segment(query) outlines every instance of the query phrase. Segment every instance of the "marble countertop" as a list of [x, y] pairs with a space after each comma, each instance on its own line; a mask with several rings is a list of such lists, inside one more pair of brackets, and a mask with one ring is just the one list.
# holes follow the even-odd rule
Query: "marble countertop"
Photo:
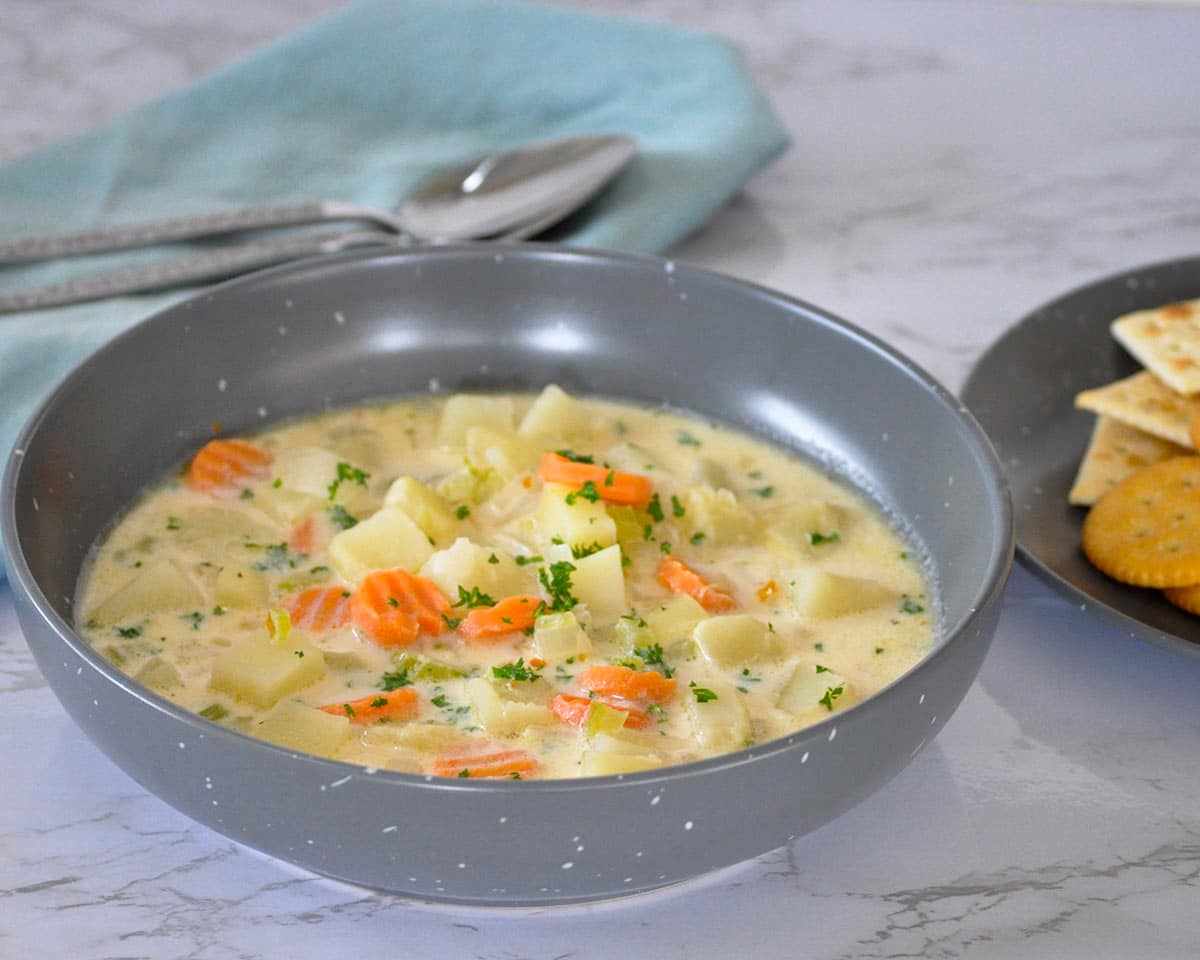
[[[244, 849], [187, 819], [125, 777], [76, 730], [42, 681], [16, 624], [7, 587], [0, 597], [0, 957], [160, 958], [316, 957], [337, 953], [434, 958], [744, 957], [1191, 958], [1200, 950], [1200, 663], [1136, 641], [1056, 596], [1019, 568], [1013, 575], [996, 639], [977, 682], [936, 741], [884, 789], [834, 822], [766, 856], [673, 889], [621, 902], [582, 907], [501, 911], [422, 905], [331, 882]], [[794, 146], [671, 256], [769, 285], [827, 308], [888, 340], [956, 390], [985, 346], [1041, 302], [1107, 273], [1200, 251], [1200, 126], [1194, 67], [1200, 10], [1168, 7], [919, 0], [734, 3], [730, 0], [607, 0], [587, 6], [704, 28], [737, 42], [794, 136]], [[223, 4], [7, 1], [0, 31], [0, 160], [57, 139], [176, 86], [337, 5], [326, 0], [248, 0], [232, 18]]]

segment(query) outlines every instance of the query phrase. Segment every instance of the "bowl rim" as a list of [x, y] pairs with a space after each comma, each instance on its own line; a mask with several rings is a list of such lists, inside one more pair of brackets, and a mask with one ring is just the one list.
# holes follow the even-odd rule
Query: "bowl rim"
[[[150, 708], [182, 724], [192, 733], [245, 749], [262, 749], [317, 765], [334, 777], [356, 776], [392, 787], [512, 794], [519, 791], [545, 793], [591, 789], [619, 789], [716, 774], [793, 750], [799, 743], [831, 738], [841, 723], [874, 712], [894, 689], [915, 683], [938, 665], [962, 634], [1000, 599], [1014, 560], [1014, 518], [1008, 483], [995, 449], [973, 414], [955, 395], [911, 359], [875, 335], [813, 304], [759, 283], [666, 257], [530, 242], [496, 253], [495, 245], [481, 242], [423, 247], [355, 250], [301, 259], [227, 280], [154, 310], [79, 360], [46, 394], [20, 429], [0, 480], [0, 539], [11, 589], [24, 595], [41, 619], [67, 647], [107, 681]], [[28, 445], [53, 407], [73, 384], [88, 376], [91, 366], [135, 337], [150, 323], [166, 323], [200, 304], [245, 287], [305, 276], [312, 272], [369, 262], [409, 261], [428, 258], [509, 258], [602, 265], [615, 264], [634, 269], [668, 270], [678, 277], [694, 276], [708, 283], [735, 289], [766, 300], [846, 336], [898, 368], [940, 402], [960, 421], [988, 484], [998, 542], [970, 602], [954, 623], [943, 623], [932, 649], [913, 666], [865, 699], [821, 721], [768, 741], [703, 759], [627, 774], [520, 781], [447, 778], [375, 768], [292, 750], [212, 722], [147, 689], [103, 657], [59, 615], [32, 574], [17, 534], [17, 481]]]

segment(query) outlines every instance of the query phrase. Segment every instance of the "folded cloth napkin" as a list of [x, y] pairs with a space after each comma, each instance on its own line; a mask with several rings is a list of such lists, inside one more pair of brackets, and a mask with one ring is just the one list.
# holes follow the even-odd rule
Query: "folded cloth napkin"
[[[698, 226], [756, 170], [785, 148], [788, 140], [771, 108], [728, 43], [699, 33], [547, 6], [478, 0], [369, 0], [329, 16], [211, 76], [90, 132], [0, 167], [0, 236], [11, 238], [269, 202], [336, 199], [390, 209], [432, 171], [500, 147], [582, 133], [623, 132], [638, 140], [640, 155], [607, 192], [555, 237], [565, 243], [640, 252], [660, 252]], [[79, 360], [124, 328], [183, 295], [178, 291], [0, 316], [0, 458], [7, 457], [19, 428], [45, 393]], [[16, 290], [128, 264], [147, 255], [127, 254], [0, 270], [0, 289]]]

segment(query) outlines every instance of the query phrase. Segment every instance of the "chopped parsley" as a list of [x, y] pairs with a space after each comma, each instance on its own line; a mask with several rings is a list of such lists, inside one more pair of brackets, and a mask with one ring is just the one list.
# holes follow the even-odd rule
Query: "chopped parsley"
[[824, 694], [818, 702], [832, 712], [834, 702], [844, 694], [845, 690], [844, 683], [835, 687], [830, 687], [826, 689]]
[[576, 569], [575, 565], [566, 560], [550, 564], [549, 573], [544, 568], [539, 571], [539, 581], [551, 597], [550, 610], [557, 612], [564, 612], [572, 610], [579, 601], [571, 593], [571, 575]]
[[686, 430], [679, 430], [677, 433], [677, 443], [681, 445], [698, 447], [701, 446], [701, 442]]
[[389, 701], [384, 696], [377, 696], [369, 704], [371, 707], [376, 708], [387, 706]]
[[388, 605], [394, 608], [399, 608], [399, 602], [396, 598], [392, 597], [388, 597], [387, 600]]
[[452, 618], [442, 613], [442, 619], [450, 630], [454, 630], [458, 628], [463, 618]]
[[768, 485], [758, 488], [752, 488], [750, 492], [764, 499], [771, 498], [774, 493], [774, 487], [770, 485]]
[[499, 564], [500, 562], [498, 556], [493, 552], [489, 557], [487, 562], [490, 564]]
[[901, 612], [914, 615], [924, 612], [924, 607], [908, 595], [904, 595], [899, 608]]
[[516, 661], [492, 668], [493, 678], [518, 682], [533, 682], [541, 679], [541, 674], [527, 667], [522, 657]]
[[705, 538], [705, 534], [702, 532], [695, 532], [690, 539], [690, 543], [693, 545], [701, 545]]
[[686, 515], [686, 510], [676, 495], [671, 495], [672, 515], [678, 519]]
[[244, 488], [240, 494], [240, 500], [249, 500], [254, 498], [254, 493], [252, 489], [248, 488]]
[[339, 461], [336, 467], [336, 478], [328, 485], [328, 499], [333, 502], [342, 483], [349, 482], [367, 487], [366, 481], [371, 475], [347, 462]]
[[343, 703], [342, 706], [345, 713], [348, 718], [353, 719], [356, 717], [356, 712], [350, 703]]
[[344, 509], [343, 505], [337, 504], [328, 510], [328, 515], [330, 520], [333, 525], [340, 530], [346, 530], [358, 525], [359, 520]]
[[[635, 648], [633, 652], [645, 665], [658, 667], [664, 677], [671, 678], [675, 671], [664, 661], [662, 645], [658, 643], [654, 643], [645, 647]], [[640, 624], [646, 625], [643, 619]]]
[[252, 569], [260, 572], [271, 571], [276, 571], [288, 568], [295, 568], [299, 560], [305, 558], [305, 554], [292, 554], [286, 542], [264, 546], [264, 558], [252, 564]]
[[657, 491], [652, 497], [646, 508], [647, 512], [655, 522], [661, 522], [666, 518]]
[[443, 693], [430, 698], [430, 702], [435, 706], [444, 709], [448, 707], [450, 703], [446, 695]]
[[121, 637], [125, 639], [132, 639], [140, 636], [142, 632], [141, 626], [131, 626], [129, 627], [123, 627], [114, 628], [116, 633]]
[[597, 541], [589, 545], [571, 545], [571, 552], [574, 559], [581, 559], [596, 553], [603, 549]]
[[168, 516], [166, 520], [165, 526], [167, 530], [174, 531], [181, 529], [182, 523], [179, 517], [175, 516]]
[[594, 456], [588, 455], [578, 454], [569, 449], [560, 449], [555, 451], [557, 455], [572, 462], [587, 464], [595, 464]]
[[495, 599], [485, 593], [481, 592], [478, 587], [472, 587], [469, 591], [461, 585], [458, 585], [458, 601], [451, 606], [472, 608], [485, 606], [489, 607], [497, 605]]
[[544, 558], [540, 555], [522, 556], [524, 555], [515, 557], [515, 562], [520, 566], [536, 563], [544, 563]]
[[717, 700], [718, 696], [714, 691], [708, 688], [698, 686], [694, 681], [690, 681], [689, 687], [698, 703], [704, 703]]
[[189, 624], [192, 630], [197, 630], [204, 619], [204, 615], [198, 611], [194, 611], [180, 616], [180, 619]]
[[817, 531], [810, 531], [809, 536], [809, 541], [811, 545], [818, 546], [839, 541], [840, 536], [836, 530], [828, 534], [823, 534]]
[[660, 550], [665, 554], [671, 554], [671, 545], [668, 541], [664, 541], [660, 543]]
[[413, 681], [406, 666], [395, 671], [384, 673], [381, 678], [380, 683], [381, 688], [386, 692], [390, 692], [411, 685]]
[[465, 504], [461, 504], [455, 511], [455, 515], [459, 520], [463, 520], [470, 516], [471, 511], [469, 506]]
[[228, 709], [217, 703], [213, 703], [199, 712], [199, 715], [213, 722], [217, 722], [225, 718], [229, 713]]
[[594, 481], [586, 480], [579, 489], [571, 492], [566, 495], [565, 500], [568, 505], [573, 505], [581, 498], [593, 503], [597, 502], [600, 498], [600, 493]]

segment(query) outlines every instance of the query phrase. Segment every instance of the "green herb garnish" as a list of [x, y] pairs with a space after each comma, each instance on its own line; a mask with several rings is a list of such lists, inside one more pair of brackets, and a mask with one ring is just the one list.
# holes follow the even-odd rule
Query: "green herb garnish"
[[458, 585], [458, 601], [451, 606], [473, 608], [486, 606], [490, 607], [496, 605], [494, 598], [480, 591], [478, 587], [472, 587], [469, 591], [461, 585]]
[[551, 563], [548, 574], [545, 568], [539, 571], [539, 580], [551, 598], [550, 609], [556, 612], [564, 612], [572, 610], [579, 601], [571, 594], [571, 575], [576, 569], [575, 565], [567, 561]]
[[328, 515], [331, 522], [335, 527], [341, 530], [346, 530], [358, 525], [358, 519], [346, 511], [342, 505], [336, 504], [328, 510]]
[[579, 489], [571, 492], [566, 495], [565, 500], [568, 505], [574, 505], [578, 499], [584, 499], [594, 503], [600, 499], [600, 492], [596, 486], [595, 482], [591, 480], [586, 480]]
[[493, 678], [518, 682], [533, 682], [541, 678], [541, 674], [528, 668], [525, 664], [523, 659], [519, 657], [517, 661], [492, 668]]
[[366, 481], [372, 475], [344, 461], [338, 461], [336, 468], [337, 473], [335, 479], [328, 487], [328, 499], [333, 502], [342, 483], [351, 482], [366, 487]]
[[694, 681], [690, 681], [689, 686], [698, 703], [704, 703], [717, 700], [718, 696], [715, 692], [708, 688], [698, 686]]

